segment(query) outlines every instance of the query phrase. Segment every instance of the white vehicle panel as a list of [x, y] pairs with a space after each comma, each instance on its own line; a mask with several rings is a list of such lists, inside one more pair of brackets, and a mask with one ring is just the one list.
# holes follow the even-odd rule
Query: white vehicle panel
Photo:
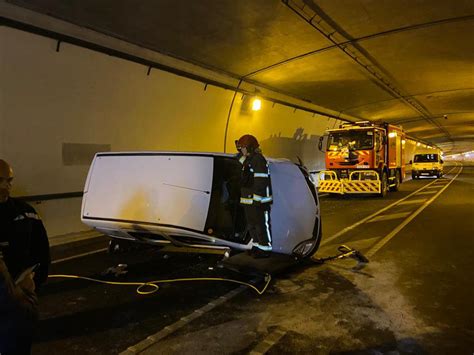
[[317, 214], [317, 207], [314, 199], [303, 176], [293, 163], [280, 161], [269, 163], [272, 184], [273, 200], [273, 204], [271, 210], [271, 224], [274, 252], [290, 254], [295, 245], [303, 241], [313, 237], [313, 230]]
[[[248, 251], [252, 246], [245, 231], [245, 210], [239, 203], [241, 166], [233, 155], [214, 153], [144, 152], [97, 153], [90, 168], [83, 198], [82, 219], [84, 223], [113, 238], [130, 240], [157, 245], [171, 243], [178, 246], [188, 246], [208, 248], [230, 248]], [[316, 190], [310, 189], [311, 181], [307, 181], [300, 168], [289, 160], [269, 159], [273, 199], [271, 210], [271, 228], [273, 252], [303, 256], [317, 249], [320, 239], [319, 205]]]
[[209, 156], [192, 156], [174, 155], [144, 154], [98, 155], [89, 173], [87, 189], [84, 193], [82, 215], [86, 224], [88, 218], [122, 221], [140, 222], [174, 226], [200, 231], [204, 229], [209, 206], [213, 172], [213, 158]]

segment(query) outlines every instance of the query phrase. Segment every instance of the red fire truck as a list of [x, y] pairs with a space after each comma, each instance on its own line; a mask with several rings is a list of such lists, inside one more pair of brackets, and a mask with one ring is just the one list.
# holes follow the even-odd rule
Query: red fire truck
[[344, 123], [337, 129], [328, 130], [326, 135], [320, 138], [319, 148], [322, 152], [324, 137], [327, 136], [327, 143], [325, 153], [326, 170], [320, 172], [318, 186], [320, 192], [343, 194], [375, 193], [385, 197], [387, 190], [397, 191], [405, 176], [404, 146], [405, 142], [405, 135], [401, 127], [388, 124], [377, 124], [365, 121], [352, 123]]

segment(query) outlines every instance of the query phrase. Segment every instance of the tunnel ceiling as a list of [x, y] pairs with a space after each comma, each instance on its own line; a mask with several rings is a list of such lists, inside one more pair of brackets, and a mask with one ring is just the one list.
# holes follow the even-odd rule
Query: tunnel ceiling
[[447, 152], [456, 153], [474, 149], [474, 8], [474, 0], [284, 0], [156, 0], [136, 1], [114, 0], [8, 0], [9, 3], [76, 24], [164, 54], [225, 73], [311, 102], [315, 104], [356, 118], [401, 124], [411, 136], [436, 144]]

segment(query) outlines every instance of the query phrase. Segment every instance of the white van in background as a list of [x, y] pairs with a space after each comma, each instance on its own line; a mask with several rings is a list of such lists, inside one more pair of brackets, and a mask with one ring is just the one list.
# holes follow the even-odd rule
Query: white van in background
[[409, 161], [412, 163], [412, 179], [419, 178], [423, 176], [434, 176], [440, 178], [443, 174], [443, 161], [440, 154], [436, 153], [424, 153], [420, 154], [415, 154], [413, 161]]

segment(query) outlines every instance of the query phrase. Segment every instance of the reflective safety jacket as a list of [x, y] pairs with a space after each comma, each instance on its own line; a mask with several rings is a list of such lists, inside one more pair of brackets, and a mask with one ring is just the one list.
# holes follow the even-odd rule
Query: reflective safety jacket
[[272, 196], [270, 175], [267, 161], [262, 154], [256, 152], [246, 157], [242, 156], [238, 158], [242, 165], [241, 182], [241, 194], [240, 203], [243, 205], [271, 204], [273, 200]]

